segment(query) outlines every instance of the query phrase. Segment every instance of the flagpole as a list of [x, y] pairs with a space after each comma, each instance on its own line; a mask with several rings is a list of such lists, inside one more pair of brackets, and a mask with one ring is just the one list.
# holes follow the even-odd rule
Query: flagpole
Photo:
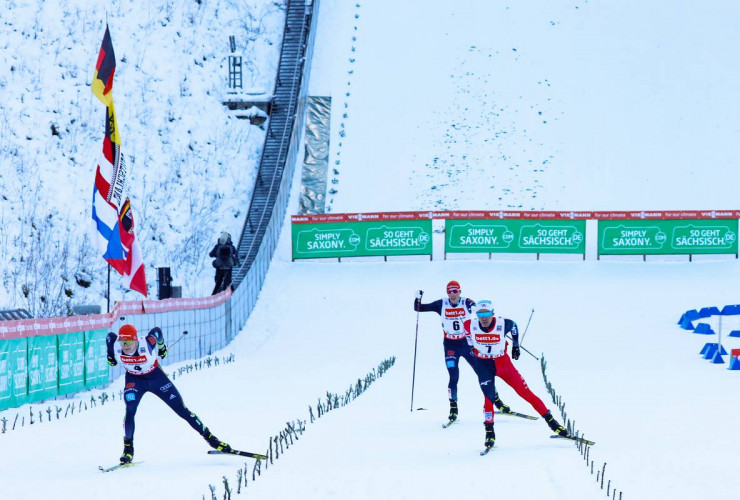
[[111, 267], [109, 263], [107, 267], [108, 268], [107, 277], [107, 313], [111, 312], [110, 311], [110, 271]]

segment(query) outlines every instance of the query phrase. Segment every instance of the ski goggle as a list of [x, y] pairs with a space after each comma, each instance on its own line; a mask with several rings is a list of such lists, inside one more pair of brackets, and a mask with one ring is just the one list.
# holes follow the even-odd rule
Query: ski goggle
[[134, 345], [137, 342], [134, 340], [122, 340], [118, 342], [120, 342], [121, 346], [125, 347], [129, 347]]
[[448, 289], [447, 292], [449, 294], [456, 294], [460, 293], [460, 290], [458, 289]]
[[477, 317], [481, 318], [485, 318], [490, 317], [493, 315], [493, 311], [488, 310], [486, 311], [477, 311], [476, 313]]

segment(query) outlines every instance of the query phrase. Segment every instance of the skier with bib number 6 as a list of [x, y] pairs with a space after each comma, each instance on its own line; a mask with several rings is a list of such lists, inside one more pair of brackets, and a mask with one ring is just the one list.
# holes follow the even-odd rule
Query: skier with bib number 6
[[[459, 360], [462, 356], [472, 367], [476, 360], [465, 338], [465, 333], [463, 327], [464, 322], [470, 318], [475, 303], [472, 299], [461, 296], [461, 288], [459, 282], [453, 280], [447, 283], [446, 287], [447, 297], [427, 304], [421, 302], [423, 291], [417, 290], [414, 303], [414, 310], [418, 312], [435, 312], [441, 315], [443, 335], [443, 346], [445, 354], [445, 363], [449, 374], [448, 391], [448, 396], [450, 404], [449, 423], [456, 421], [458, 417], [457, 394], [457, 387], [459, 379]], [[484, 405], [485, 419], [492, 418], [493, 412], [493, 404], [486, 398]], [[492, 401], [505, 413], [509, 408], [497, 397]]]

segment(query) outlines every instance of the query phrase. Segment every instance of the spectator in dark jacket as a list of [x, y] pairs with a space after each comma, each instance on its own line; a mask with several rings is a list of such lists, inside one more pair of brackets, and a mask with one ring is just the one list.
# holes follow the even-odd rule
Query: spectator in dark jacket
[[239, 261], [237, 251], [231, 240], [231, 235], [227, 232], [222, 232], [218, 241], [209, 254], [209, 256], [214, 258], [213, 265], [216, 269], [215, 278], [215, 286], [212, 295], [219, 293], [227, 289], [231, 285], [232, 277], [232, 268], [239, 265]]

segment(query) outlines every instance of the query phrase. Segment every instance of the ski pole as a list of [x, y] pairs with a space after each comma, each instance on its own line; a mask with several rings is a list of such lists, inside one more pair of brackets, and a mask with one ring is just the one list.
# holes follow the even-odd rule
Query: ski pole
[[520, 348], [529, 354], [537, 360], [539, 361], [539, 358], [533, 354], [528, 350], [525, 348], [520, 344]]
[[532, 308], [531, 312], [527, 325], [526, 325], [524, 333], [522, 334], [522, 338], [520, 342], [520, 347], [523, 342], [525, 336], [531, 321], [532, 317], [534, 313], [534, 308]]
[[[414, 354], [413, 365], [412, 380], [411, 403], [410, 411], [413, 412], [413, 400], [414, 396], [415, 376], [415, 369], [417, 350], [418, 339], [418, 335], [419, 315], [420, 311], [417, 310], [416, 325], [415, 341]], [[420, 298], [419, 301], [420, 303]]]
[[185, 337], [184, 336], [188, 334], [189, 332], [186, 330], [184, 330], [181, 336], [174, 342], [168, 346], [168, 349], [170, 349], [181, 340]]
[[[523, 350], [529, 354], [537, 360], [539, 360], [539, 358], [533, 354], [528, 350], [521, 345], [521, 343], [520, 341], [519, 347]], [[512, 339], [511, 338], [507, 333], [506, 338]], [[513, 342], [513, 339], [512, 340]]]

